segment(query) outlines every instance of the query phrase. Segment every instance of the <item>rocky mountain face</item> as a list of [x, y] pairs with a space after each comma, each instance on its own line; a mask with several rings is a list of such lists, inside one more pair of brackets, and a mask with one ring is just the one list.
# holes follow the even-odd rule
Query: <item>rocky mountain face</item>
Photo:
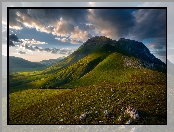
[[155, 70], [162, 72], [166, 72], [166, 64], [159, 59], [154, 56], [154, 55], [150, 53], [149, 49], [141, 42], [140, 42], [133, 40], [122, 38], [121, 37], [118, 41], [114, 40], [111, 39], [104, 36], [97, 36], [89, 39], [72, 54], [70, 55], [72, 58], [72, 60], [68, 63], [71, 64], [86, 56], [96, 50], [103, 48], [103, 50], [108, 50], [108, 52], [114, 51], [130, 57], [134, 57], [138, 59], [139, 59], [141, 64], [135, 66], [135, 64], [129, 60], [128, 61], [125, 57], [125, 61], [127, 65], [127, 66], [140, 67], [145, 67], [150, 69]]

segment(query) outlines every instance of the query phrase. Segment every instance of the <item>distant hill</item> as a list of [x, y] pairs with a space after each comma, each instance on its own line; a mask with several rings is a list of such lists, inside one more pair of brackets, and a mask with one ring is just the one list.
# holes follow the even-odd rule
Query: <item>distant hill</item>
[[29, 71], [40, 70], [46, 68], [46, 65], [38, 63], [39, 62], [31, 62], [22, 58], [17, 57], [13, 56], [9, 56], [9, 70], [10, 74], [12, 72], [20, 72]]
[[43, 60], [39, 62], [39, 63], [43, 64], [47, 66], [50, 66], [55, 64], [64, 58], [66, 57], [60, 57], [56, 59]]

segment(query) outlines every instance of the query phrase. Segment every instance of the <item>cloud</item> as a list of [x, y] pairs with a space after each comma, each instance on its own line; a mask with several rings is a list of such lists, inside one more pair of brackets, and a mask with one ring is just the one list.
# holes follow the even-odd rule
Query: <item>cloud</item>
[[[85, 9], [60, 9], [18, 9], [20, 10], [14, 9], [10, 9], [10, 14], [11, 19], [9, 19], [10, 23], [9, 21], [10, 28], [14, 28], [15, 29], [16, 27], [20, 28], [24, 26], [30, 28], [34, 28], [38, 31], [48, 33], [50, 33], [56, 36], [70, 37], [74, 40], [73, 36], [76, 37], [77, 30], [76, 27], [78, 27], [80, 25], [79, 31], [81, 31], [83, 33], [87, 34], [86, 32], [90, 30], [88, 29], [95, 29], [91, 26], [87, 26], [85, 27], [84, 23], [88, 21], [87, 19], [87, 15], [88, 11]], [[77, 42], [85, 41], [83, 37], [80, 41], [78, 40], [75, 41]], [[62, 39], [63, 42], [65, 42], [65, 39]], [[85, 35], [85, 40], [87, 40], [86, 37]], [[92, 28], [87, 28], [87, 27], [91, 27]], [[90, 35], [88, 34], [88, 36], [92, 36]], [[70, 40], [69, 38], [69, 42], [71, 42]]]
[[64, 42], [68, 42], [70, 41], [66, 38], [62, 38], [61, 41]]
[[165, 37], [163, 38], [154, 38], [152, 42], [146, 44], [147, 47], [151, 49], [165, 49], [166, 51], [166, 38]]
[[108, 10], [106, 9], [102, 9], [98, 10], [94, 9], [90, 9], [89, 12], [88, 18], [93, 25], [95, 25], [96, 29], [100, 30], [102, 34], [103, 35], [109, 37], [113, 39], [117, 39], [121, 37], [125, 37], [129, 32], [131, 28], [135, 25], [135, 18], [131, 13], [132, 10], [126, 9], [125, 10], [121, 9], [116, 9], [118, 10], [112, 9]]
[[74, 26], [73, 24], [66, 21], [65, 21], [61, 18], [59, 22], [58, 20], [57, 26], [53, 31], [53, 35], [56, 35], [62, 37], [62, 36], [65, 37], [69, 37], [67, 38], [54, 38], [63, 42], [69, 42], [73, 44], [77, 44], [85, 42], [87, 39], [92, 37], [91, 33], [90, 35], [90, 30], [96, 29], [94, 27], [94, 26], [84, 24], [80, 24], [80, 29], [79, 26]]
[[27, 49], [31, 51], [35, 51], [35, 48], [31, 46], [25, 45], [25, 49]]
[[74, 52], [75, 51], [70, 48], [63, 48], [61, 49], [60, 49], [58, 53], [61, 54], [69, 55], [70, 54]]
[[20, 42], [19, 39], [16, 34], [10, 34], [9, 37], [10, 42], [11, 41]]
[[[14, 47], [15, 46], [14, 42], [21, 42], [18, 38], [16, 34], [10, 34], [9, 37], [9, 45], [10, 47]], [[5, 42], [6, 38], [3, 37], [2, 41]]]
[[43, 51], [50, 52], [51, 52], [51, 49], [50, 48], [46, 48], [44, 49], [43, 50]]
[[39, 47], [35, 46], [34, 48], [37, 50], [37, 49], [41, 49]]
[[33, 39], [21, 39], [19, 40], [23, 42], [23, 44], [48, 44], [48, 43], [37, 40]]
[[[17, 9], [10, 9], [9, 12], [9, 27], [17, 30], [21, 30], [22, 28], [22, 27], [17, 18], [18, 18], [17, 11]], [[26, 9], [21, 10], [20, 8], [20, 11], [26, 11]]]
[[68, 55], [74, 52], [74, 50], [70, 48], [64, 48], [60, 49], [54, 48], [47, 48], [41, 49], [40, 47], [39, 51], [42, 52], [48, 52], [54, 54], [63, 54]]
[[35, 51], [35, 47], [30, 45], [30, 47], [28, 44], [22, 43], [20, 46], [27, 50], [31, 51]]
[[82, 44], [83, 42], [84, 41], [73, 39], [75, 38], [71, 38], [70, 41], [70, 43], [75, 44]]
[[151, 53], [154, 54], [158, 55], [159, 56], [166, 56], [167, 54], [168, 53], [164, 50], [152, 50]]
[[13, 42], [9, 40], [9, 45], [10, 47], [14, 47], [15, 46]]
[[52, 48], [51, 51], [52, 54], [57, 54], [60, 49], [54, 48]]
[[22, 54], [26, 54], [26, 52], [20, 51], [17, 53]]
[[[37, 31], [52, 34], [58, 40], [62, 42], [66, 42], [74, 44], [80, 44], [86, 41], [87, 39], [97, 35], [98, 36], [102, 35], [114, 39], [118, 39], [122, 37], [133, 39], [140, 41], [151, 38], [164, 38], [166, 31], [165, 32], [166, 24], [166, 14], [165, 10], [159, 9], [117, 9], [58, 9], [18, 9], [20, 10], [15, 9], [11, 9], [10, 17], [12, 17], [10, 20], [10, 27], [19, 26], [23, 26], [36, 29]], [[157, 46], [162, 46], [161, 44]], [[87, 3], [90, 4], [92, 3]]]
[[165, 38], [166, 36], [166, 10], [164, 9], [139, 9], [133, 13], [134, 18], [135, 16], [136, 22], [134, 28], [132, 30], [129, 35], [131, 35], [129, 36], [138, 40], [142, 40], [150, 38], [161, 38], [159, 37]]
[[86, 31], [84, 31], [80, 30], [78, 26], [76, 27], [75, 27], [73, 32], [71, 33], [70, 38], [71, 39], [78, 41], [82, 41], [83, 42], [87, 40], [87, 39], [92, 37], [93, 36]]
[[53, 29], [53, 35], [62, 36], [66, 36], [70, 35], [70, 34], [74, 29], [74, 25], [64, 20], [62, 19], [64, 18], [60, 18], [59, 22], [58, 20], [57, 22], [57, 26]]

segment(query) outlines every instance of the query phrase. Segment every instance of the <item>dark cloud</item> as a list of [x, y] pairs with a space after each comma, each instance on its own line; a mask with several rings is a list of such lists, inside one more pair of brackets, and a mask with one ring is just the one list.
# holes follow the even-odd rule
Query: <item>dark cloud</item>
[[44, 49], [39, 49], [40, 52], [44, 51]]
[[86, 9], [81, 10], [83, 9], [65, 9], [67, 10], [62, 9], [64, 10], [59, 10], [62, 18], [66, 20], [71, 22], [72, 23], [76, 25], [76, 24], [80, 25], [78, 24], [83, 23], [87, 21], [87, 18], [88, 10]]
[[9, 10], [9, 25], [13, 27], [14, 26], [20, 26], [18, 21], [17, 20], [17, 13], [16, 15], [17, 10], [16, 9], [13, 9]]
[[60, 49], [54, 48], [48, 48], [40, 49], [39, 47], [39, 51], [42, 52], [48, 52], [54, 54], [68, 54], [68, 55], [72, 53], [74, 50], [67, 48]]
[[153, 53], [156, 54], [160, 56], [166, 56], [167, 54], [167, 52], [165, 51], [157, 51]]
[[37, 49], [41, 49], [39, 47], [36, 46], [33, 48]]
[[60, 49], [53, 48], [52, 50], [51, 48], [51, 53], [53, 54], [57, 54]]
[[17, 53], [22, 54], [26, 54], [26, 52], [20, 51]]
[[35, 51], [35, 48], [32, 46], [25, 45], [25, 47], [24, 45], [25, 49], [27, 49], [31, 51]]
[[151, 49], [166, 49], [166, 38], [157, 38], [153, 39], [154, 40], [150, 43], [146, 44], [147, 47]]
[[49, 48], [45, 48], [44, 51], [51, 52], [51, 49]]
[[95, 26], [92, 24], [85, 23], [81, 23], [79, 26], [79, 27], [82, 31], [86, 31], [90, 32], [94, 30], [95, 30]]
[[164, 9], [140, 9], [133, 13], [133, 14], [136, 19], [136, 23], [134, 28], [133, 29], [131, 33], [130, 31], [130, 37], [131, 35], [134, 37], [131, 37], [140, 40], [151, 38], [158, 38], [162, 37], [165, 38], [166, 36], [166, 10]]
[[164, 62], [166, 63], [166, 57], [167, 53], [166, 50], [161, 50], [163, 49], [159, 50], [157, 49], [153, 51], [150, 52], [153, 54], [158, 58]]
[[[10, 18], [10, 27], [13, 28], [19, 27], [19, 24], [23, 25], [23, 26], [31, 28], [35, 28], [38, 31], [48, 33], [52, 33], [53, 35], [60, 36], [66, 36], [68, 35], [69, 37], [73, 35], [76, 29], [74, 28], [77, 27], [81, 24], [87, 22], [87, 16], [88, 10], [86, 9], [80, 10], [82, 9], [26, 9], [16, 10], [11, 9], [10, 12], [11, 12], [10, 15], [12, 18], [11, 20]], [[89, 39], [85, 37], [80, 41], [83, 41], [87, 39]], [[83, 32], [80, 28], [78, 29], [82, 32]], [[92, 36], [90, 34], [86, 36], [90, 36]]]
[[28, 9], [9, 9], [9, 25], [10, 27], [18, 30], [18, 29], [22, 29], [21, 24], [19, 21], [20, 17], [18, 13], [19, 13], [19, 12], [23, 14], [27, 14], [28, 13]]
[[159, 51], [155, 53], [158, 54], [160, 56], [166, 56], [167, 54], [167, 52], [165, 51]]
[[14, 42], [21, 42], [17, 36], [16, 34], [10, 34], [9, 37], [9, 46], [12, 47], [10, 46], [15, 46]]
[[16, 34], [10, 34], [9, 37], [10, 42], [11, 41], [20, 42], [19, 39]]
[[57, 21], [61, 18], [66, 21], [70, 22], [74, 26], [84, 22], [87, 21], [87, 15], [88, 11], [86, 9], [80, 10], [82, 9], [18, 9], [20, 10], [14, 9], [10, 9], [9, 14], [10, 18], [9, 20], [9, 24], [12, 26], [19, 26], [19, 21], [22, 25], [22, 23], [26, 22], [30, 25], [32, 25], [33, 20], [35, 24], [39, 26], [41, 26], [41, 25], [46, 27], [49, 26], [56, 26]]
[[14, 47], [15, 46], [12, 41], [9, 40], [9, 45], [10, 47]]
[[151, 38], [162, 38], [164, 41], [158, 41], [154, 47], [159, 49], [163, 48], [165, 44], [166, 28], [166, 9], [141, 9], [137, 10], [133, 9], [89, 9], [91, 10], [85, 9], [18, 9], [20, 10], [14, 9], [10, 9], [9, 20], [10, 27], [14, 27], [15, 28], [20, 26], [20, 25], [34, 29], [37, 31], [43, 32], [59, 38], [67, 38], [65, 39], [60, 39], [60, 41], [69, 43], [80, 44], [84, 42], [89, 38], [98, 35], [106, 36], [112, 39], [118, 39], [121, 37], [123, 37], [140, 41]]
[[125, 10], [121, 9], [105, 9], [97, 10], [93, 9], [95, 10], [90, 10], [90, 15], [88, 17], [92, 24], [94, 24], [100, 31], [101, 29], [102, 34], [108, 36], [113, 38], [111, 39], [117, 39], [121, 37], [125, 37], [130, 31], [129, 31], [134, 25], [135, 27], [135, 17], [131, 14], [132, 10], [126, 9]]

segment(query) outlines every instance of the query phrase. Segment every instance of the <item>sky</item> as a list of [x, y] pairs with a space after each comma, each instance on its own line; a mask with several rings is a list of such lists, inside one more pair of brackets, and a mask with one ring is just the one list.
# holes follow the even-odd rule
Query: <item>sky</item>
[[[2, 55], [8, 56], [7, 55], [7, 40], [6, 42], [7, 34], [6, 30], [7, 28], [7, 7], [12, 7], [10, 6], [17, 7], [61, 7], [59, 6], [68, 7], [86, 6], [90, 7], [91, 6], [96, 7], [94, 6], [103, 7], [124, 7], [128, 6], [128, 7], [132, 6], [149, 7], [167, 7], [167, 59], [174, 63], [174, 43], [173, 45], [174, 39], [174, 35], [173, 33], [174, 29], [174, 25], [173, 23], [174, 19], [173, 15], [174, 15], [173, 9], [174, 7], [174, 3], [172, 2], [46, 2], [2, 2], [2, 8], [1, 6], [2, 14]], [[70, 129], [69, 128], [68, 126], [64, 127], [65, 126], [53, 126], [49, 127], [41, 126], [42, 127], [34, 126], [19, 126], [21, 127], [10, 126], [6, 125], [6, 119], [7, 115], [6, 106], [7, 106], [6, 102], [6, 98], [7, 94], [2, 95], [3, 99], [3, 114], [4, 120], [2, 121], [3, 125], [3, 130], [9, 130], [24, 131], [28, 130], [29, 131], [34, 130], [39, 131], [43, 129], [44, 131], [49, 130], [47, 131], [59, 130], [57, 129], [63, 130], [67, 130], [73, 129], [77, 129], [71, 126], [70, 125]], [[168, 94], [169, 100], [168, 99], [170, 105], [169, 112], [169, 116], [170, 118], [167, 127], [168, 131], [173, 130], [173, 112], [172, 114], [173, 108], [172, 110], [173, 102], [173, 93], [173, 88], [169, 86], [168, 90], [169, 90]], [[161, 126], [159, 127], [151, 126], [153, 127], [145, 126], [137, 126], [136, 128], [140, 129], [142, 128], [145, 132], [147, 129], [152, 131], [155, 130], [161, 131], [166, 130], [166, 127]], [[135, 131], [134, 126], [132, 127], [125, 126], [120, 126], [119, 129], [121, 131], [126, 131], [130, 130], [130, 132]], [[1, 90], [6, 92], [6, 86], [5, 88]], [[117, 129], [117, 127], [111, 128], [115, 130]], [[168, 79], [170, 83], [171, 82], [170, 78], [166, 78]], [[103, 127], [99, 126], [101, 129], [105, 129]], [[19, 35], [17, 34], [18, 38], [21, 39]], [[21, 55], [21, 57], [24, 57], [25, 53], [24, 55]], [[86, 127], [83, 129], [86, 130]], [[75, 46], [79, 47], [77, 45], [77, 44]], [[38, 41], [40, 40], [41, 42], [40, 38]], [[19, 31], [21, 30], [16, 30]], [[150, 46], [150, 41], [149, 44]], [[16, 54], [19, 55], [21, 54]]]
[[[156, 57], [160, 59], [164, 62], [166, 62], [166, 9], [100, 9], [43, 9], [29, 9], [10, 9], [9, 12], [9, 55], [14, 56], [21, 57], [30, 61], [40, 61], [44, 59], [49, 59], [56, 58], [69, 55], [73, 52], [86, 41], [90, 38], [96, 36], [105, 36], [114, 40], [118, 40], [120, 38], [125, 38], [138, 41], [143, 42]], [[5, 23], [6, 23], [5, 19], [2, 19], [3, 28], [2, 35], [2, 47], [5, 56], [5, 51], [7, 39], [6, 37], [7, 35], [6, 27]], [[95, 6], [95, 3], [90, 2], [87, 6]]]

